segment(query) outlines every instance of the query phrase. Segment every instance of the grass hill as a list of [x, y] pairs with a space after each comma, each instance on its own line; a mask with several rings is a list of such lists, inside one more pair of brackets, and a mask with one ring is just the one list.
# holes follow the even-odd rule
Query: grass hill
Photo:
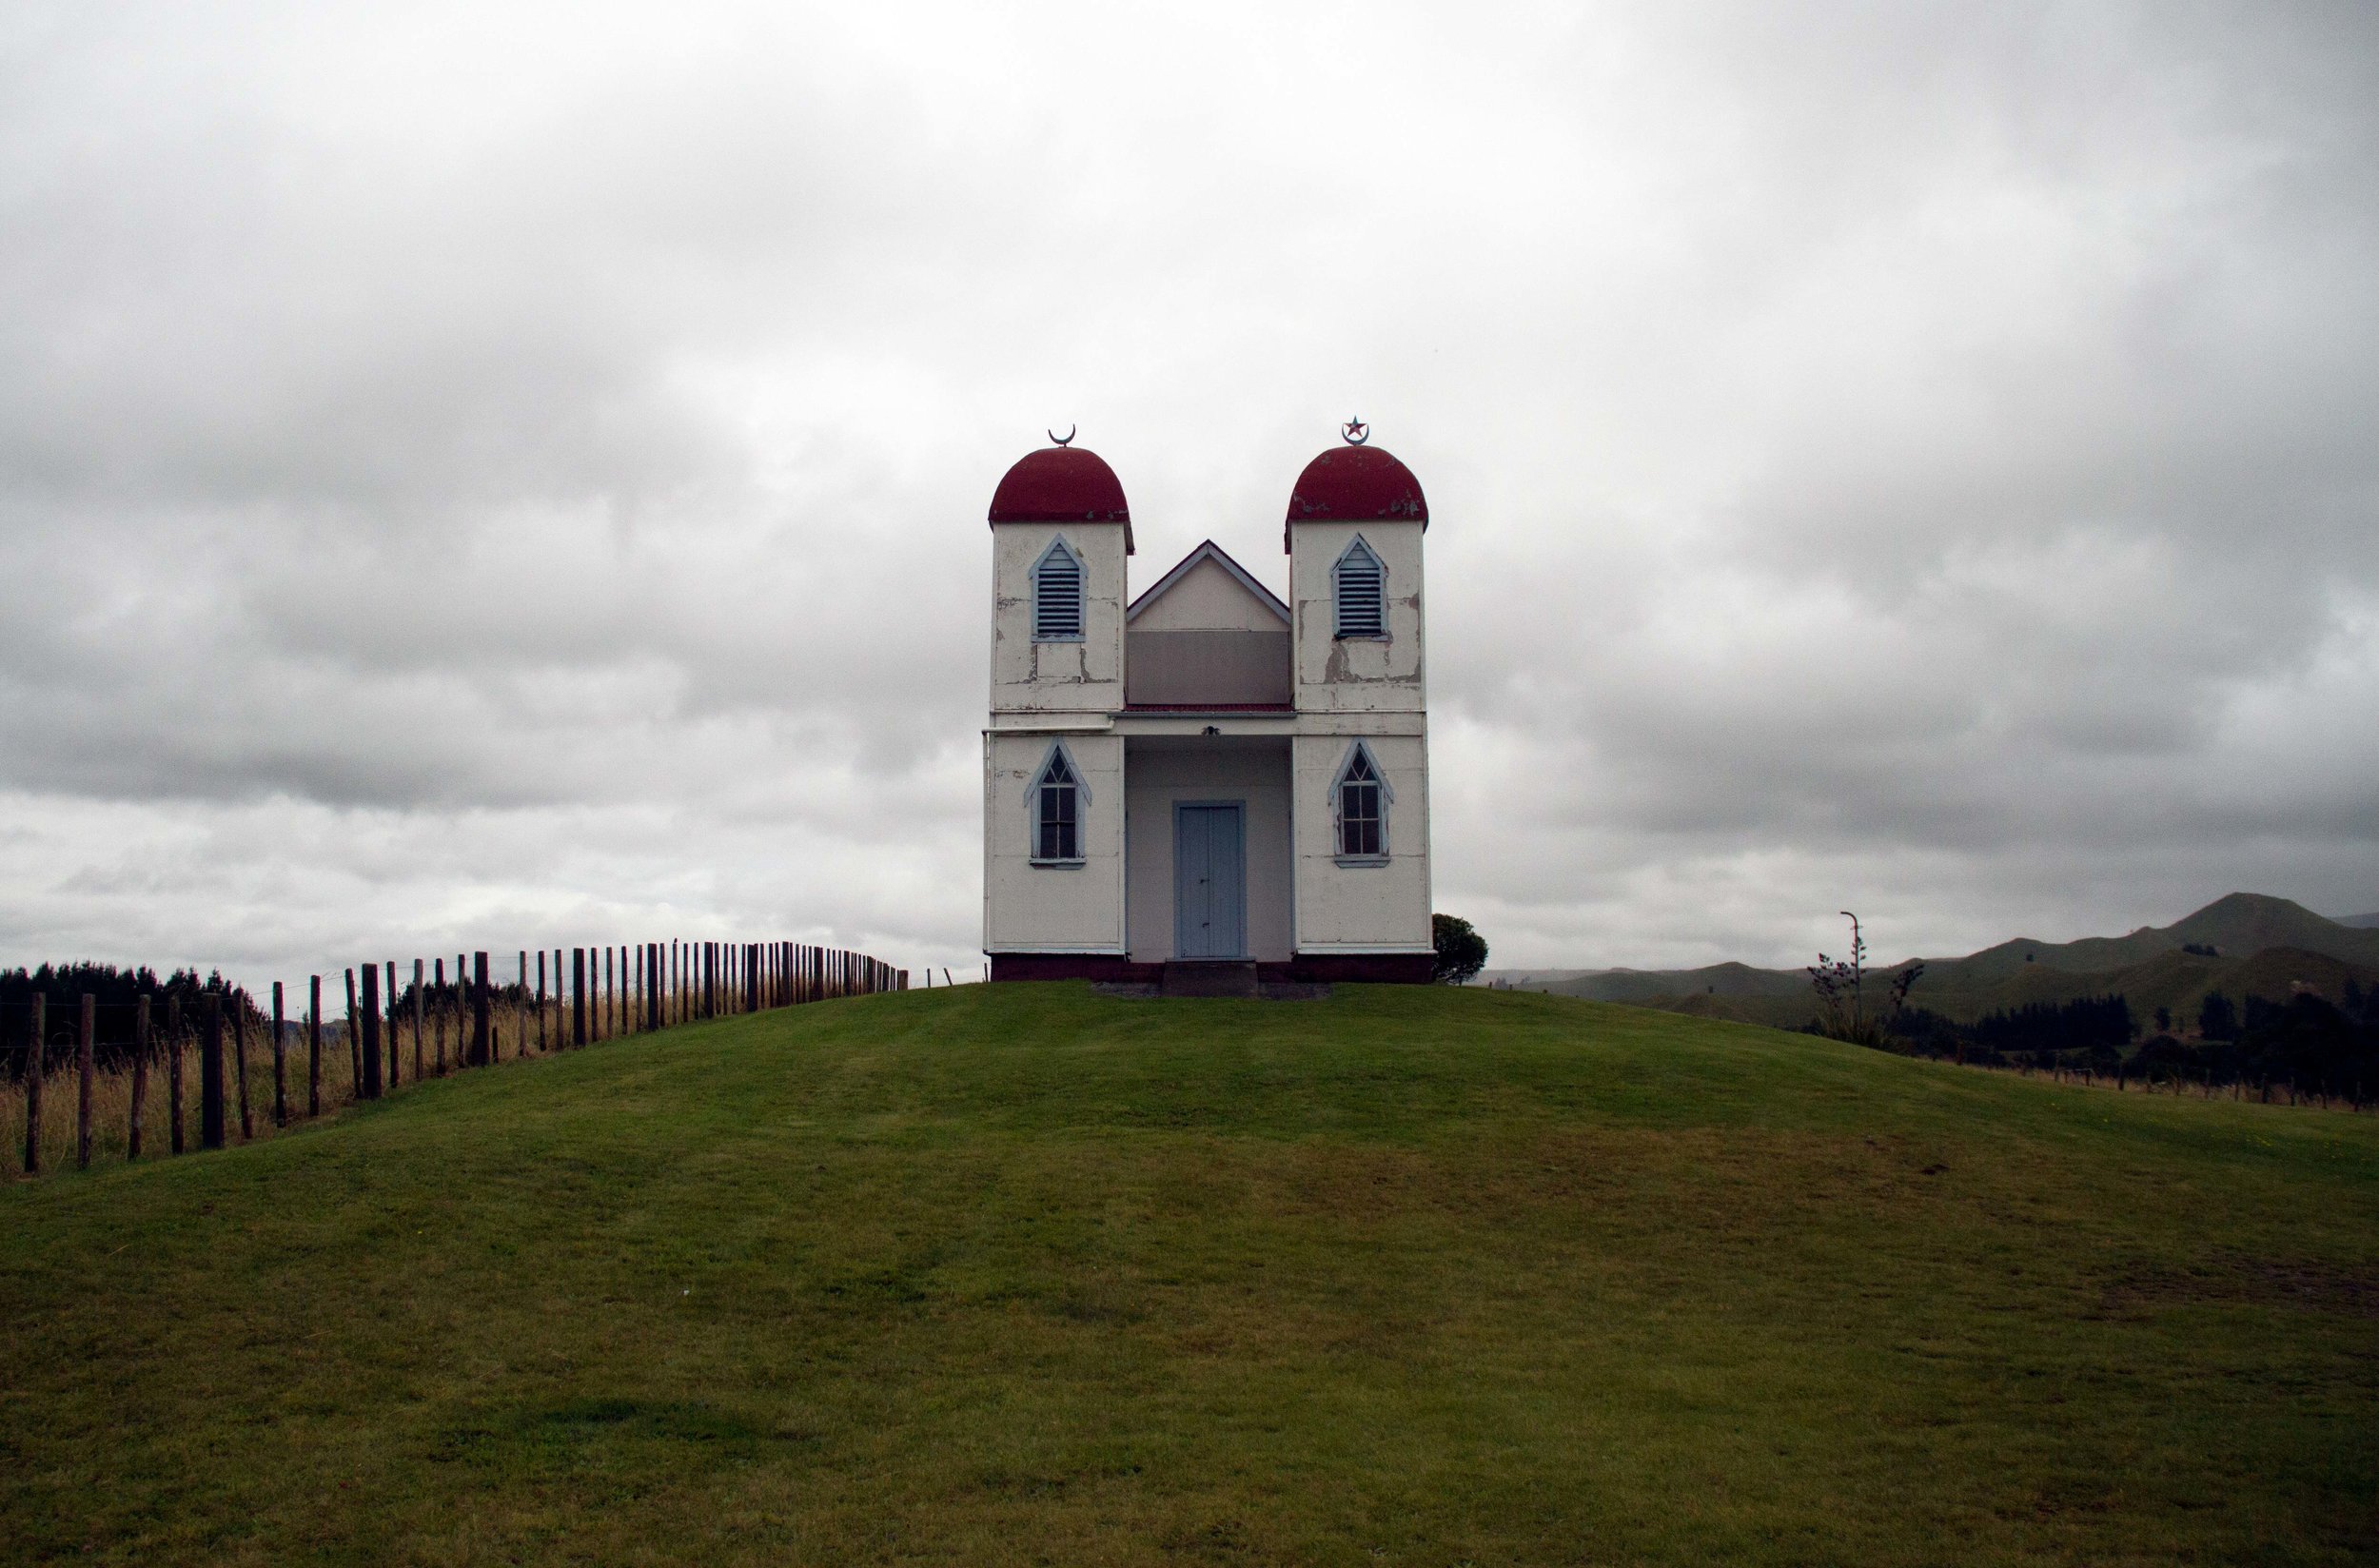
[[1327, 1003], [1107, 1000], [1074, 985], [972, 987], [832, 1003], [684, 1029], [413, 1087], [379, 1105], [248, 1147], [10, 1186], [0, 1202], [0, 1560], [417, 1562], [2350, 1562], [2378, 1552], [2379, 1120], [2082, 1090], [1675, 1015], [1517, 992], [1347, 987]]

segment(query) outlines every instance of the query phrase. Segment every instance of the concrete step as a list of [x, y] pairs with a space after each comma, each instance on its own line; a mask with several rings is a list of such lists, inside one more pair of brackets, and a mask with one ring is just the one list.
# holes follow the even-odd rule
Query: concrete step
[[1177, 960], [1165, 963], [1160, 992], [1166, 996], [1205, 997], [1254, 997], [1259, 994], [1256, 964], [1249, 960]]

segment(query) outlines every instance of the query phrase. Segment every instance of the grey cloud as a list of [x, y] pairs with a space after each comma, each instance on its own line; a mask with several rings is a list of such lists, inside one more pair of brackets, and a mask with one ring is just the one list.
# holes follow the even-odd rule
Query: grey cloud
[[1143, 584], [1209, 535], [1282, 588], [1277, 527], [1290, 480], [1344, 416], [1363, 413], [1430, 493], [1437, 888], [1517, 963], [1791, 961], [1854, 899], [1897, 951], [2128, 928], [2245, 886], [2343, 912], [2379, 903], [2379, 29], [2352, 7], [1773, 8], [1718, 5], [1296, 13], [699, 7], [663, 22], [625, 9], [470, 7], [370, 16], [230, 6], [18, 12], [0, 69], [0, 962], [76, 951], [288, 968], [344, 951], [762, 929], [880, 944], [920, 964], [973, 961], [990, 487], [1046, 422], [1078, 421], [1131, 497]]

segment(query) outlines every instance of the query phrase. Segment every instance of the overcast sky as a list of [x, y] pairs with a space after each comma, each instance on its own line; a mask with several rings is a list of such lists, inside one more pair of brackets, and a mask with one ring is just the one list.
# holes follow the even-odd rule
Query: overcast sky
[[977, 964], [991, 489], [1052, 423], [1113, 463], [1134, 514], [1140, 586], [1209, 535], [1281, 590], [1280, 522], [1296, 471], [1358, 413], [1427, 489], [1437, 906], [1476, 921], [1504, 966], [1808, 962], [1857, 908], [1885, 958], [2161, 925], [2234, 888], [2284, 895], [2333, 915], [2379, 909], [2379, 20], [2365, 5], [1743, 5], [647, 8], [174, 4], [9, 6], [0, 39], [0, 964], [72, 956], [214, 965], [253, 983], [390, 956], [678, 936], [830, 941], [912, 966]]

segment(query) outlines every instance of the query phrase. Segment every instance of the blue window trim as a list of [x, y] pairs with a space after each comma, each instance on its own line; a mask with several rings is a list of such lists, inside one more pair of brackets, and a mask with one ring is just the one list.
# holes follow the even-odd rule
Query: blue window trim
[[[1062, 740], [1053, 741], [1031, 775], [1023, 798], [1028, 816], [1029, 863], [1039, 869], [1079, 869], [1087, 863], [1087, 855], [1082, 853], [1087, 824], [1087, 814], [1093, 796], [1081, 767]], [[1061, 761], [1077, 794], [1075, 827], [1077, 854], [1070, 858], [1044, 858], [1037, 853], [1039, 843], [1039, 793], [1055, 764]]]
[[[1062, 536], [1056, 536], [1035, 559], [1028, 574], [1032, 590], [1030, 614], [1032, 642], [1079, 642], [1087, 640], [1088, 604], [1088, 566], [1084, 557]], [[1044, 635], [1040, 629], [1040, 578], [1043, 566], [1052, 555], [1064, 555], [1074, 566], [1078, 590], [1077, 621], [1081, 629], [1072, 634]]]
[[[1335, 863], [1347, 867], [1375, 867], [1387, 865], [1392, 858], [1390, 829], [1394, 793], [1386, 772], [1365, 739], [1357, 738], [1351, 742], [1329, 781], [1328, 799]], [[1343, 853], [1344, 836], [1342, 787], [1359, 758], [1366, 762], [1381, 794], [1380, 834], [1381, 853], [1374, 854], [1349, 854]]]
[[[1359, 532], [1342, 551], [1331, 567], [1333, 637], [1335, 640], [1389, 640], [1386, 578], [1389, 574], [1385, 560]], [[1348, 632], [1344, 629], [1339, 582], [1342, 568], [1359, 552], [1377, 569], [1380, 588], [1380, 630], [1376, 632]]]

